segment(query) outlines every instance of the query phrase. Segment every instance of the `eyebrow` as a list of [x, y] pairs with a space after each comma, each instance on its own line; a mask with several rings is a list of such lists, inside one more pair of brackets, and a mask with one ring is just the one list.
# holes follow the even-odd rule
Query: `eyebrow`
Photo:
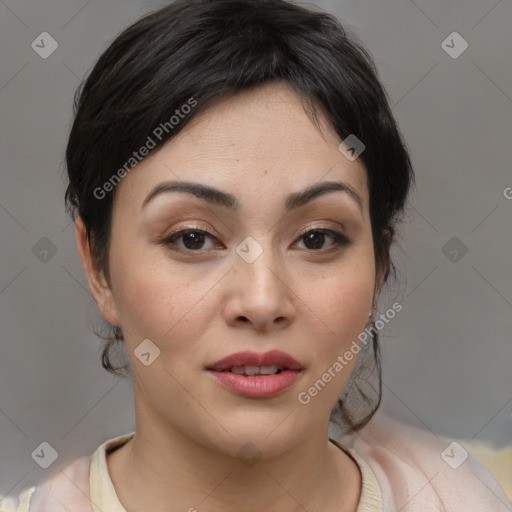
[[[154, 187], [144, 200], [141, 207], [141, 211], [152, 200], [158, 195], [171, 192], [177, 192], [186, 193], [233, 211], [238, 211], [240, 208], [240, 204], [236, 197], [233, 195], [203, 184], [193, 182], [173, 181], [163, 182]], [[292, 193], [287, 196], [285, 200], [285, 208], [289, 211], [296, 209], [325, 194], [338, 191], [345, 192], [352, 200], [356, 202], [363, 215], [363, 203], [360, 197], [354, 189], [345, 183], [334, 181], [326, 181], [311, 186], [301, 191]]]

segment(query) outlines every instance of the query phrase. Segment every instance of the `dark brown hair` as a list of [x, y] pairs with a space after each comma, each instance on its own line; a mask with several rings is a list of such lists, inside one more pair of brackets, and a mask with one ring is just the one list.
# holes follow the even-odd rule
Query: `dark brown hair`
[[[105, 192], [104, 184], [116, 174], [120, 177], [136, 150], [145, 144], [157, 127], [164, 126], [152, 152], [179, 133], [191, 119], [215, 104], [239, 92], [275, 80], [285, 80], [302, 99], [305, 111], [318, 126], [318, 111], [324, 115], [341, 140], [352, 134], [365, 144], [365, 149], [360, 156], [367, 171], [370, 201], [370, 214], [376, 269], [386, 269], [386, 282], [389, 273], [397, 273], [389, 251], [414, 176], [407, 149], [391, 112], [386, 93], [379, 80], [372, 58], [353, 36], [349, 36], [338, 20], [332, 15], [283, 0], [179, 0], [145, 16], [122, 32], [103, 53], [75, 95], [75, 116], [66, 151], [66, 164], [69, 180], [65, 196], [66, 208], [74, 220], [77, 214], [82, 218], [97, 267], [110, 283], [109, 250], [113, 197], [115, 189]], [[331, 419], [339, 418], [353, 432], [369, 422], [380, 404], [382, 383], [378, 335], [375, 331], [372, 341], [372, 374], [377, 380], [377, 390], [360, 376], [364, 365], [359, 365], [350, 382], [331, 415]], [[114, 366], [112, 359], [114, 349], [124, 350], [122, 330], [115, 326], [109, 326], [102, 356], [102, 367], [119, 376], [132, 375], [129, 362]], [[174, 125], [169, 121], [192, 97], [197, 104]]]

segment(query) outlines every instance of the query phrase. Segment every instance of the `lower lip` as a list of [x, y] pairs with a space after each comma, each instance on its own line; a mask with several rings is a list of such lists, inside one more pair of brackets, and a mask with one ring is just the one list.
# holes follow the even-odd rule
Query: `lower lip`
[[235, 393], [250, 398], [268, 398], [276, 396], [282, 393], [289, 388], [299, 379], [302, 374], [300, 371], [285, 371], [275, 375], [247, 377], [239, 375], [229, 372], [225, 372], [209, 370], [209, 372], [222, 386]]

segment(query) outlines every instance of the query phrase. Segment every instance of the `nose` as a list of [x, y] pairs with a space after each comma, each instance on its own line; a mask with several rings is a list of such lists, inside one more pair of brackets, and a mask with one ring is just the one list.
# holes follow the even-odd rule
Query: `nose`
[[293, 302], [294, 295], [292, 288], [292, 284], [286, 272], [273, 255], [271, 249], [265, 249], [254, 261], [250, 262], [239, 256], [235, 258], [233, 270], [230, 274], [230, 281], [229, 294], [224, 312], [228, 324], [232, 326], [250, 328], [259, 331], [282, 329], [291, 324], [295, 318], [295, 308]]

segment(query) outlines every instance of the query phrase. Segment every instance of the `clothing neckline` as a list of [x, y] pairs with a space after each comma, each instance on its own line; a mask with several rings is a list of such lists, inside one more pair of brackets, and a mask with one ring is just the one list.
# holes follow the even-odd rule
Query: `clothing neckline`
[[[107, 455], [120, 448], [136, 435], [135, 431], [108, 440], [98, 447], [91, 457], [90, 472], [90, 488], [91, 504], [94, 512], [101, 512], [105, 510], [112, 512], [127, 512], [121, 503], [114, 487], [107, 465]], [[361, 455], [351, 448], [346, 448], [329, 436], [328, 440], [354, 460], [358, 467], [361, 477], [361, 492], [356, 512], [361, 512], [369, 510], [373, 512], [382, 512], [382, 499], [380, 489], [374, 472]]]

